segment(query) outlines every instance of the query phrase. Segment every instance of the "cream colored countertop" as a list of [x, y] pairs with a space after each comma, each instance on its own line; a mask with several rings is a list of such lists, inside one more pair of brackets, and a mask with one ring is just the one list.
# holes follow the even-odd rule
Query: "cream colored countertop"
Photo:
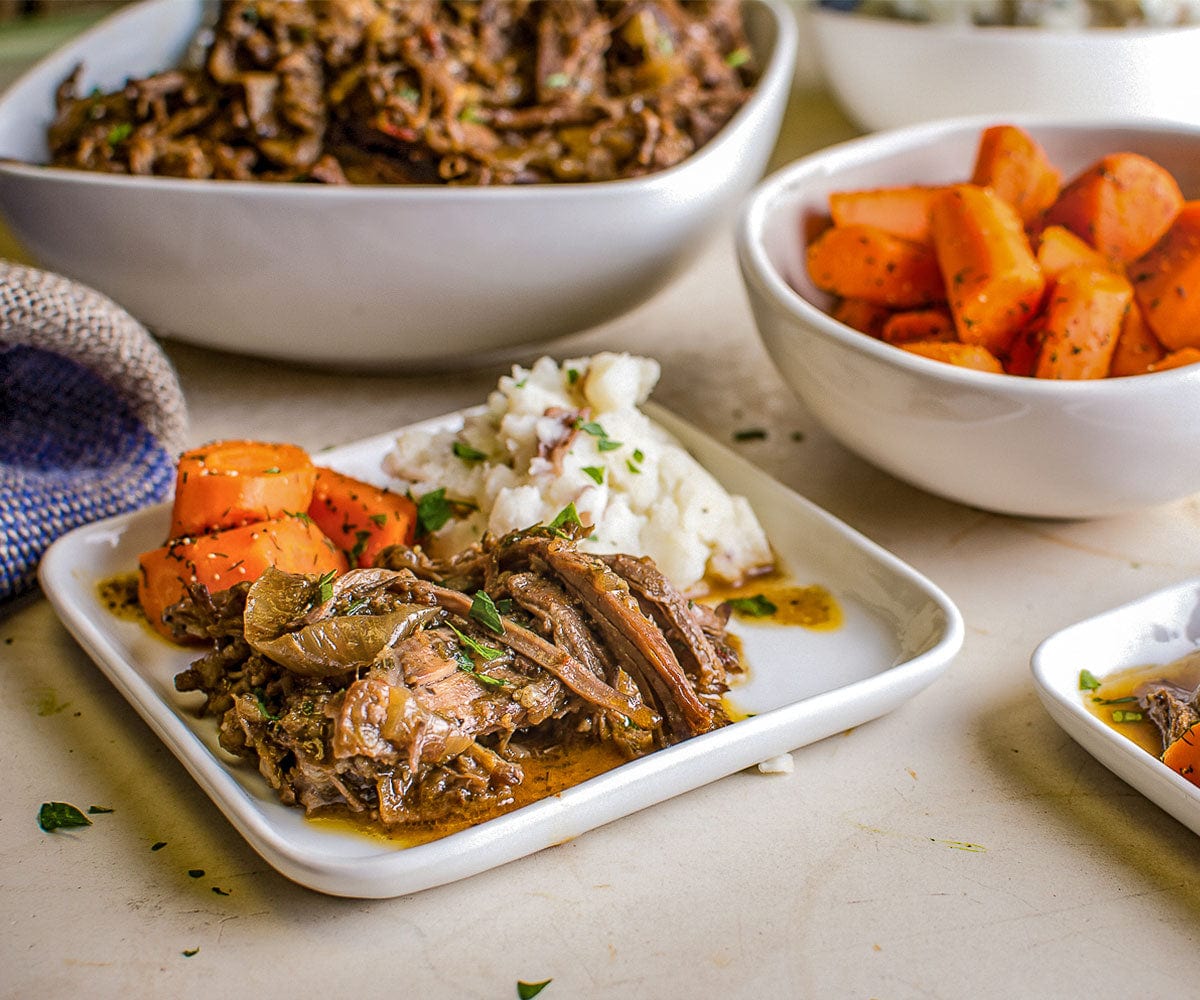
[[[1028, 660], [1038, 641], [1061, 626], [1200, 573], [1200, 497], [1128, 517], [1057, 524], [995, 516], [933, 498], [876, 470], [832, 442], [784, 387], [758, 342], [726, 232], [688, 273], [647, 305], [615, 323], [546, 347], [559, 357], [619, 348], [657, 356], [665, 373], [654, 399], [727, 443], [738, 428], [766, 427], [767, 439], [733, 444], [743, 455], [899, 556], [945, 589], [966, 617], [965, 647], [941, 680], [888, 716], [795, 752], [792, 775], [740, 773], [491, 872], [408, 897], [365, 902], [321, 896], [285, 880], [258, 857], [75, 643], [38, 594], [0, 608], [0, 738], [7, 776], [0, 805], [0, 996], [322, 996], [515, 997], [517, 981], [553, 980], [541, 997], [964, 997], [1186, 995], [1199, 965], [1200, 859], [1195, 836], [1096, 763], [1054, 724], [1035, 698]], [[329, 374], [167, 345], [190, 403], [194, 443], [227, 435], [288, 439], [317, 450], [480, 401], [499, 370], [429, 376]], [[852, 135], [854, 130], [821, 93], [797, 93], [775, 162]], [[113, 808], [82, 832], [43, 833], [35, 820], [40, 802], [54, 799]]]

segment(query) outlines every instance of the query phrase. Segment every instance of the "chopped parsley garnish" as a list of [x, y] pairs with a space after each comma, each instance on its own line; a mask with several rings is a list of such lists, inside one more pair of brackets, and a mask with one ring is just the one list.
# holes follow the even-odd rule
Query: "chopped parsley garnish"
[[504, 635], [505, 629], [498, 609], [492, 598], [483, 590], [478, 590], [474, 595], [469, 613], [470, 617], [497, 635]]
[[734, 611], [742, 615], [750, 617], [768, 617], [776, 612], [777, 606], [762, 594], [758, 594], [748, 597], [733, 598], [728, 602]]
[[573, 385], [580, 379], [580, 374], [578, 370], [573, 368], [566, 369], [567, 380], [569, 385]]
[[605, 468], [596, 466], [588, 466], [581, 469], [586, 474], [598, 485], [603, 484]]
[[487, 457], [485, 453], [461, 441], [454, 441], [452, 447], [453, 454], [457, 457], [465, 461], [470, 462], [483, 461]]
[[1143, 712], [1121, 710], [1114, 710], [1112, 713], [1112, 721], [1116, 723], [1125, 723], [1142, 721], [1143, 717]]
[[485, 686], [494, 687], [500, 687], [507, 686], [508, 682], [502, 679], [488, 675], [479, 671], [471, 657], [463, 650], [459, 650], [455, 656], [455, 661], [459, 670], [470, 675]]
[[550, 74], [546, 77], [544, 83], [546, 87], [554, 89], [561, 89], [569, 86], [571, 79], [569, 74], [559, 72]]
[[365, 550], [366, 544], [371, 539], [371, 532], [367, 530], [360, 530], [355, 532], [355, 543], [349, 553], [350, 561], [352, 565], [356, 565], [359, 559]]
[[478, 641], [467, 635], [453, 625], [448, 623], [451, 629], [459, 639], [463, 645], [487, 661], [491, 661], [504, 656], [503, 651]]
[[383, 513], [379, 513], [375, 514], [369, 515], [369, 519], [378, 527], [383, 527], [387, 524], [388, 515]]
[[1138, 701], [1137, 696], [1125, 696], [1127, 697], [1113, 698], [1109, 699], [1096, 696], [1092, 696], [1092, 701], [1097, 704], [1106, 705], [1111, 705], [1133, 703]]
[[278, 466], [274, 466], [263, 470], [264, 474], [271, 475], [276, 475], [281, 474], [281, 470]]
[[622, 442], [615, 441], [607, 437], [603, 437], [598, 440], [597, 445], [597, 449], [602, 452], [614, 450], [618, 449], [622, 446]]
[[573, 502], [571, 502], [556, 515], [555, 517], [546, 527], [552, 531], [560, 532], [565, 525], [574, 525], [582, 527], [582, 522], [579, 517], [577, 511]]
[[323, 603], [332, 599], [333, 595], [333, 581], [337, 574], [335, 570], [330, 570], [317, 579], [317, 584], [319, 595], [319, 600]]
[[517, 986], [517, 993], [520, 1000], [531, 1000], [539, 994], [553, 979], [546, 979], [545, 981], [533, 982], [518, 981]]
[[1090, 691], [1098, 689], [1102, 683], [1092, 672], [1085, 668], [1080, 671], [1079, 680], [1079, 690], [1084, 691]]
[[738, 442], [757, 440], [765, 440], [768, 436], [766, 430], [761, 428], [748, 428], [733, 432], [733, 439]]
[[593, 421], [584, 421], [580, 419], [575, 422], [575, 429], [580, 430], [592, 436], [599, 438], [607, 438], [607, 433], [600, 423]]
[[311, 517], [306, 512], [300, 511], [295, 512], [285, 511], [285, 515], [299, 520], [305, 524], [311, 525], [314, 523]]
[[452, 508], [445, 495], [445, 488], [442, 487], [425, 494], [417, 500], [417, 512], [419, 525], [423, 533], [429, 533], [436, 532], [445, 525], [452, 515]]
[[113, 126], [107, 133], [106, 140], [109, 146], [115, 146], [121, 142], [129, 138], [133, 131], [133, 124], [125, 122]]
[[38, 814], [38, 824], [44, 831], [49, 832], [62, 828], [74, 828], [92, 825], [92, 821], [76, 807], [70, 804], [62, 802], [46, 802], [41, 805]]
[[748, 62], [751, 57], [749, 50], [743, 46], [733, 50], [726, 55], [724, 59], [725, 64], [731, 68], [736, 68]]

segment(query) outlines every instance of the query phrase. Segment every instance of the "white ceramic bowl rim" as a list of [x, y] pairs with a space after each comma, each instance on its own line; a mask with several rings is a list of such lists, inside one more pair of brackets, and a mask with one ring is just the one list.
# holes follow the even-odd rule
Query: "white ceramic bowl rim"
[[[483, 186], [397, 185], [332, 185], [180, 178], [116, 174], [12, 161], [0, 161], [0, 170], [17, 175], [33, 176], [48, 175], [67, 183], [161, 188], [176, 191], [221, 189], [233, 193], [252, 192], [261, 197], [289, 197], [350, 200], [365, 197], [377, 198], [382, 191], [399, 200], [460, 197], [470, 200], [580, 197], [585, 192], [595, 192], [595, 197], [619, 195], [621, 190], [670, 188], [680, 173], [697, 169], [696, 164], [726, 145], [738, 143], [746, 122], [771, 92], [789, 87], [797, 53], [799, 28], [784, 0], [750, 0], [768, 12], [775, 27], [775, 43], [747, 100], [710, 140], [674, 166], [640, 177], [602, 181]], [[56, 54], [51, 53], [10, 85], [8, 94], [0, 95], [0, 106], [31, 76]], [[79, 36], [76, 42], [84, 41], [90, 33], [102, 31], [128, 11], [120, 11]]]
[[1118, 26], [1056, 27], [1025, 25], [983, 25], [953, 22], [923, 22], [815, 7], [810, 16], [831, 23], [856, 23], [870, 26], [871, 30], [893, 30], [899, 33], [938, 33], [947, 38], [951, 36], [971, 36], [973, 41], [989, 38], [999, 45], [1019, 45], [1039, 44], [1042, 38], [1046, 44], [1060, 44], [1064, 42], [1094, 46], [1121, 45], [1130, 40], [1163, 36], [1200, 35], [1200, 23], [1170, 26], [1142, 25]]
[[840, 162], [861, 160], [862, 151], [877, 146], [911, 146], [952, 131], [980, 130], [1001, 120], [1028, 127], [1100, 128], [1150, 132], [1173, 131], [1200, 135], [1200, 127], [1151, 119], [1122, 120], [1104, 119], [1063, 119], [1054, 117], [981, 115], [941, 120], [874, 133], [831, 146], [793, 161], [767, 177], [748, 197], [741, 214], [739, 242], [754, 266], [754, 278], [766, 284], [766, 291], [821, 334], [849, 348], [904, 369], [966, 387], [985, 387], [990, 391], [1007, 390], [1017, 397], [1038, 398], [1061, 395], [1070, 400], [1100, 399], [1108, 395], [1127, 395], [1141, 387], [1156, 394], [1173, 382], [1182, 383], [1200, 382], [1200, 364], [1131, 376], [1084, 380], [1056, 380], [985, 372], [931, 359], [886, 343], [835, 320], [792, 287], [770, 260], [760, 238], [763, 226], [780, 195], [804, 174], [818, 172], [824, 175], [835, 174]]

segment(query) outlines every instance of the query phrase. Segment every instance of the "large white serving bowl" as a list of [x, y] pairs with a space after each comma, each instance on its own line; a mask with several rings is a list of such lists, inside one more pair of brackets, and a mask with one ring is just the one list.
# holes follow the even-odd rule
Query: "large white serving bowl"
[[41, 62], [0, 97], [0, 167], [0, 213], [34, 262], [105, 292], [160, 335], [213, 348], [311, 364], [364, 368], [460, 364], [594, 326], [644, 302], [691, 261], [720, 222], [732, 223], [738, 202], [762, 175], [789, 95], [798, 42], [794, 13], [780, 0], [753, 0], [746, 5], [747, 32], [763, 73], [753, 96], [714, 139], [674, 168], [643, 178], [589, 183], [499, 188], [335, 187], [117, 176], [32, 165], [47, 161], [46, 131], [56, 86], [80, 61], [86, 66], [80, 89], [120, 87], [127, 79], [177, 65], [201, 18], [202, 0], [152, 0], [120, 12]]
[[[812, 284], [806, 272], [802, 233], [807, 217], [827, 214], [830, 191], [915, 183], [944, 183], [969, 178], [981, 130], [995, 120], [979, 117], [930, 123], [853, 140], [793, 162], [763, 181], [745, 204], [737, 235], [739, 261], [761, 338], [783, 377], [816, 418], [838, 441], [874, 464], [929, 492], [990, 511], [1039, 517], [1075, 518], [1117, 514], [1166, 502], [1200, 491], [1200, 365], [1129, 377], [1070, 382], [977, 372], [914, 355], [840, 324], [826, 313], [832, 300]], [[1144, 122], [1121, 124], [1017, 119], [1068, 177], [1106, 153], [1125, 149], [1152, 157], [1173, 172], [1187, 197], [1200, 197], [1200, 127]]]
[[1158, 118], [1200, 124], [1200, 75], [1195, 71], [1200, 52], [1200, 26], [1055, 29], [1005, 26], [983, 27], [958, 23], [917, 23], [813, 7], [810, 26], [827, 83], [843, 108], [867, 131], [971, 114], [1041, 114], [1062, 117]]

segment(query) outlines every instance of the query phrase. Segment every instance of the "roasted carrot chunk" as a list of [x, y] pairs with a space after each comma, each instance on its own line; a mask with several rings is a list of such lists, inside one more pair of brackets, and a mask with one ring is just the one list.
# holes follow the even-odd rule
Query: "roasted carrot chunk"
[[929, 213], [933, 199], [944, 189], [940, 186], [905, 186], [889, 188], [834, 192], [829, 196], [830, 214], [835, 225], [842, 226], [856, 224], [869, 225], [909, 241], [928, 244], [931, 240]]
[[289, 512], [304, 512], [309, 505], [316, 473], [308, 454], [295, 445], [238, 440], [217, 441], [185, 452], [178, 461], [175, 494], [169, 538], [178, 538], [274, 518]]
[[1085, 241], [1070, 230], [1060, 225], [1046, 226], [1040, 234], [1036, 257], [1045, 279], [1050, 282], [1069, 266], [1084, 265], [1099, 270], [1113, 269], [1111, 262]]
[[947, 190], [934, 203], [931, 216], [934, 246], [948, 295], [949, 304], [961, 342], [982, 345], [996, 356], [1005, 353], [1019, 330], [1028, 323], [1038, 307], [1044, 290], [1044, 280], [1020, 221], [1012, 207], [990, 189], [974, 185], [957, 185]]
[[861, 225], [833, 226], [807, 247], [807, 263], [810, 277], [820, 289], [842, 298], [857, 299], [892, 308], [911, 308], [945, 300], [945, 293], [936, 258], [929, 246], [900, 238], [875, 227]]
[[1166, 352], [1145, 321], [1140, 308], [1135, 300], [1126, 312], [1108, 373], [1110, 377], [1115, 377], [1142, 374], [1148, 371], [1162, 359]]
[[1095, 379], [1107, 376], [1124, 318], [1132, 300], [1132, 290], [1124, 277], [1107, 270], [1100, 271], [1083, 266], [1074, 266], [1066, 269], [1055, 281], [1048, 296], [1044, 315], [1040, 322], [1044, 334], [1035, 374], [1041, 378], [1064, 379]]
[[383, 548], [398, 544], [411, 545], [415, 536], [417, 513], [415, 503], [407, 496], [371, 485], [327, 468], [319, 468], [308, 514], [317, 525], [346, 555], [350, 564], [362, 567], [371, 566]]
[[1200, 362], [1200, 348], [1192, 347], [1184, 347], [1166, 354], [1159, 360], [1149, 367], [1148, 371], [1162, 371], [1182, 367]]
[[1123, 263], [1131, 261], [1145, 253], [1167, 232], [1184, 202], [1178, 183], [1166, 169], [1146, 157], [1131, 152], [1118, 152], [1103, 157], [1069, 182], [1045, 216], [1046, 225], [1064, 225], [1110, 260]]
[[219, 592], [243, 581], [254, 581], [270, 565], [287, 572], [321, 575], [331, 571], [344, 572], [347, 567], [345, 557], [307, 516], [285, 516], [192, 537], [176, 539], [139, 557], [139, 603], [151, 625], [167, 638], [178, 639], [162, 620], [163, 612], [182, 598], [187, 584], [203, 584], [212, 592]]
[[958, 340], [953, 320], [948, 310], [944, 308], [931, 307], [927, 309], [902, 311], [892, 314], [883, 324], [880, 336], [886, 342], [896, 344], [919, 341], [933, 342], [940, 341], [946, 342]]
[[859, 299], [839, 299], [831, 309], [830, 314], [833, 318], [856, 330], [877, 338], [880, 337], [884, 323], [893, 313], [889, 308]]
[[1169, 351], [1188, 346], [1200, 346], [1200, 201], [1192, 201], [1183, 206], [1169, 229], [1157, 244], [1128, 267], [1136, 298], [1146, 321], [1157, 338]]
[[1022, 129], [1011, 125], [999, 125], [985, 129], [981, 136], [971, 180], [973, 184], [992, 188], [999, 197], [1012, 206], [1023, 223], [1027, 225], [1034, 221], [1056, 200], [1060, 190], [1061, 174], [1049, 161], [1040, 145]]
[[1170, 768], [1180, 774], [1193, 784], [1200, 785], [1200, 724], [1192, 726], [1166, 748], [1161, 759]]
[[1004, 372], [1003, 366], [997, 357], [981, 345], [939, 341], [918, 341], [897, 345], [903, 350], [936, 360], [971, 369], [1000, 374]]

